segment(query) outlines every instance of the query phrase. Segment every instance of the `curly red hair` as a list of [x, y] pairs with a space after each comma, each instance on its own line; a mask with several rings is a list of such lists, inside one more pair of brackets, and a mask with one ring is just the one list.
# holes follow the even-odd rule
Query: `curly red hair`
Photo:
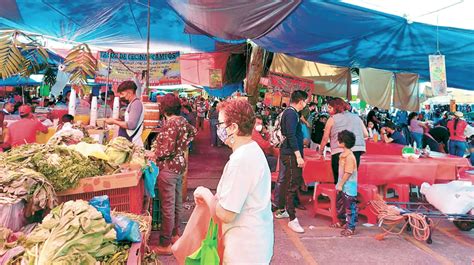
[[255, 124], [255, 114], [253, 109], [251, 105], [246, 100], [242, 99], [233, 99], [222, 102], [218, 104], [218, 110], [224, 112], [225, 116], [225, 122], [226, 126], [230, 126], [233, 123], [237, 124], [239, 128], [239, 132], [237, 134], [240, 136], [247, 136], [251, 135], [253, 129]]
[[350, 105], [342, 99], [340, 98], [334, 98], [330, 100], [329, 100], [328, 104], [333, 108], [335, 113], [341, 113], [347, 110], [350, 110]]
[[161, 97], [159, 101], [161, 110], [164, 114], [171, 116], [172, 115], [179, 115], [181, 110], [181, 103], [180, 99], [173, 94], [167, 94], [162, 97]]

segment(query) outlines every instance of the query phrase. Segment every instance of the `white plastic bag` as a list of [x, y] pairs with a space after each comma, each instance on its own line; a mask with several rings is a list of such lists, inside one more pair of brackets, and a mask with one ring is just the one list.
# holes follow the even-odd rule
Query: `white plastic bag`
[[431, 185], [427, 183], [424, 183], [421, 185], [420, 192], [425, 195], [428, 202], [436, 208], [443, 213], [448, 214], [466, 214], [470, 212], [474, 207], [474, 186], [471, 182], [465, 181], [453, 181], [446, 184], [435, 184]]

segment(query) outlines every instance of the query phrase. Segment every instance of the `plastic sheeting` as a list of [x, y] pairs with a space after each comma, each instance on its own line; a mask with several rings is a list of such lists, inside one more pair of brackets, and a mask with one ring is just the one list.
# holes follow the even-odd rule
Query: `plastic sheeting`
[[297, 77], [313, 80], [314, 82], [313, 94], [320, 95], [342, 97], [347, 97], [350, 93], [350, 79], [351, 81], [350, 69], [345, 67], [338, 67], [330, 65], [303, 60], [283, 54], [277, 52], [274, 56], [270, 71], [280, 73], [288, 74]]
[[420, 102], [419, 101], [419, 89], [418, 76], [417, 74], [403, 73], [397, 73], [395, 76], [395, 85], [393, 101], [393, 106], [398, 109], [416, 112], [419, 111]]
[[242, 94], [244, 90], [242, 81], [241, 83], [231, 84], [227, 84], [220, 88], [216, 89], [212, 89], [209, 87], [205, 86], [204, 89], [208, 94], [212, 96], [221, 98], [225, 98], [230, 96], [236, 92], [241, 92]]
[[41, 85], [41, 82], [38, 82], [30, 78], [26, 78], [18, 76], [14, 76], [6, 79], [1, 79], [0, 77], [0, 86], [23, 86], [21, 85], [36, 86]]
[[472, 76], [474, 72], [474, 31], [453, 28], [441, 27], [418, 23], [410, 23], [404, 18], [375, 11], [335, 1], [303, 1], [284, 21], [263, 37], [253, 40], [256, 44], [272, 52], [284, 53], [302, 59], [340, 66], [346, 66], [362, 68], [368, 67], [398, 72], [418, 73], [421, 80], [429, 80], [429, 72], [428, 55], [437, 53], [437, 35], [438, 33], [440, 52], [446, 56], [446, 63], [448, 86], [474, 90], [474, 80]]
[[252, 0], [222, 1], [190, 0], [188, 1], [176, 0], [167, 0], [174, 10], [187, 20], [196, 31], [220, 38], [229, 40], [258, 38], [264, 35], [281, 22], [290, 13], [298, 6], [301, 0], [284, 1], [264, 0], [256, 1]]
[[391, 104], [392, 92], [392, 78], [393, 74], [390, 72], [375, 69], [367, 68], [365, 69], [360, 69], [359, 76], [360, 74], [360, 81], [358, 93], [358, 97], [369, 104], [383, 109], [390, 109]]
[[[181, 55], [180, 59], [181, 79], [183, 84], [199, 85], [204, 86], [210, 86], [210, 69], [217, 69], [221, 70], [223, 79], [226, 71], [226, 65], [230, 54], [226, 52], [217, 52], [215, 53], [208, 53], [186, 54]], [[224, 83], [225, 79], [221, 81]]]
[[[130, 49], [146, 50], [147, 24], [147, 0], [103, 0], [99, 1], [81, 0], [70, 1], [54, 0], [33, 1], [29, 0], [9, 0], [1, 1], [0, 16], [0, 29], [18, 29], [48, 36], [63, 40], [68, 40], [88, 44], [106, 49], [110, 48], [119, 50]], [[173, 50], [207, 52], [215, 51], [216, 41], [208, 36], [200, 35], [192, 35], [184, 33], [185, 23], [165, 1], [159, 0], [151, 0], [151, 51], [169, 51]]]

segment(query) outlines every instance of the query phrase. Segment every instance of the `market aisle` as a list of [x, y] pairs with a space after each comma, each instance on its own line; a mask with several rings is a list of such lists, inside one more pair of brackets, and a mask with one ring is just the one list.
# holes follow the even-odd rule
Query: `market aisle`
[[210, 144], [210, 134], [209, 121], [206, 119], [204, 130], [199, 131], [196, 139], [194, 142], [193, 151], [190, 155], [189, 159], [188, 182], [188, 190], [193, 190], [199, 186], [204, 186], [209, 188], [212, 190], [216, 189], [224, 167], [231, 153], [230, 149], [226, 147], [212, 147]]

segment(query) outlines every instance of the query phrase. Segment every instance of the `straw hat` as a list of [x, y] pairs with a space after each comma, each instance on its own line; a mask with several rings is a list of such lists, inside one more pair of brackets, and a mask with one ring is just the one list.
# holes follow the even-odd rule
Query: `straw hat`
[[457, 110], [454, 114], [456, 117], [461, 118], [463, 117], [463, 113], [458, 111]]

